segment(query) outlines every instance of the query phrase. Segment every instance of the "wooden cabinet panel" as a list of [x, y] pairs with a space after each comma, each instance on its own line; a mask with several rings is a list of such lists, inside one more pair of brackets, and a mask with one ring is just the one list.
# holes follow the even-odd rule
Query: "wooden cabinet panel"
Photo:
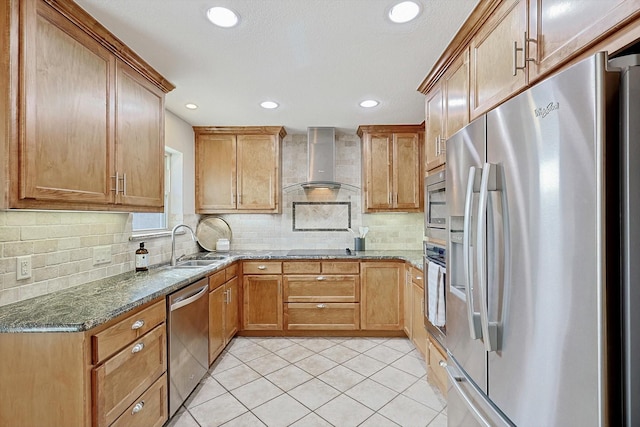
[[584, 0], [576, 1], [544, 0], [529, 0], [529, 26], [530, 38], [534, 41], [529, 43], [529, 56], [536, 60], [529, 63], [529, 80], [534, 81], [545, 75], [561, 64], [580, 54], [590, 45], [608, 36], [624, 25], [638, 18], [640, 14], [640, 2], [636, 0]]
[[404, 325], [403, 325], [405, 333], [409, 339], [413, 339], [413, 316], [412, 312], [413, 308], [413, 293], [412, 289], [411, 272], [410, 268], [407, 268], [403, 290], [404, 303], [403, 307], [404, 313]]
[[123, 413], [110, 427], [162, 427], [168, 418], [167, 391], [167, 377], [164, 373], [157, 381], [132, 404]]
[[[472, 120], [521, 90], [528, 84], [527, 73], [523, 71], [517, 71], [514, 77], [514, 42], [522, 49], [527, 27], [527, 2], [523, 0], [509, 0], [501, 3], [471, 41], [470, 48], [470, 119]], [[517, 65], [523, 65], [524, 61], [523, 52], [518, 52], [516, 59]]]
[[412, 266], [411, 269], [411, 279], [414, 284], [423, 289], [424, 289], [424, 275], [422, 270]]
[[289, 302], [359, 302], [359, 277], [354, 275], [329, 275], [323, 276], [298, 275], [294, 276], [284, 276], [284, 301]]
[[115, 58], [96, 41], [81, 31], [69, 21], [41, 2], [25, 1], [24, 47], [22, 54], [24, 93], [20, 99], [22, 115], [20, 119], [24, 134], [20, 151], [20, 199], [31, 199], [104, 204], [111, 202], [112, 198], [110, 177], [113, 173], [112, 159], [114, 147], [114, 138], [109, 130], [113, 125], [114, 116], [113, 105]]
[[[443, 83], [445, 88], [444, 103], [445, 128], [444, 137], [448, 139], [455, 133], [469, 123], [469, 50], [465, 48], [465, 51], [452, 63], [445, 76]], [[441, 143], [443, 163], [446, 161], [446, 142]]]
[[323, 261], [321, 268], [322, 273], [327, 274], [359, 274], [359, 262], [328, 261]]
[[287, 303], [285, 306], [285, 329], [292, 330], [355, 330], [359, 329], [359, 322], [360, 316], [358, 303]]
[[403, 301], [404, 291], [404, 264], [391, 262], [361, 262], [361, 328], [373, 330], [402, 330], [404, 321], [403, 317], [404, 313]]
[[285, 274], [319, 274], [321, 271], [321, 261], [284, 261], [282, 264], [282, 272]]
[[196, 150], [196, 213], [279, 213], [281, 209], [281, 142], [286, 134], [283, 127], [194, 127]]
[[226, 344], [225, 340], [226, 336], [225, 331], [225, 299], [226, 295], [224, 285], [220, 285], [209, 293], [209, 364], [213, 363], [216, 358], [223, 350]]
[[155, 86], [143, 78], [128, 65], [117, 61], [117, 75], [116, 144], [117, 171], [118, 179], [122, 176], [122, 186], [118, 185], [120, 192], [116, 195], [118, 203], [129, 205], [162, 208], [164, 203], [164, 94]]
[[165, 324], [163, 323], [125, 348], [107, 361], [93, 370], [94, 404], [94, 415], [97, 426], [108, 426], [119, 417], [127, 407], [162, 375], [166, 370], [166, 339]]
[[243, 274], [282, 274], [282, 262], [268, 261], [243, 261]]
[[235, 263], [225, 268], [225, 280], [228, 281], [234, 277], [237, 276], [238, 272], [238, 263]]
[[225, 284], [225, 324], [225, 346], [233, 337], [237, 333], [239, 326], [239, 306], [240, 302], [239, 295], [239, 277], [235, 277]]
[[93, 364], [97, 364], [101, 362], [136, 339], [145, 334], [163, 322], [165, 322], [166, 316], [166, 309], [164, 299], [147, 308], [133, 315], [126, 318], [91, 337], [92, 341]]
[[282, 276], [278, 275], [248, 275], [243, 276], [243, 329], [248, 330], [282, 330], [283, 324]]
[[428, 342], [428, 368], [427, 379], [432, 383], [437, 386], [440, 391], [445, 398], [447, 397], [448, 381], [447, 374], [444, 367], [440, 366], [440, 362], [447, 360], [445, 351], [437, 344], [433, 340], [429, 339]]
[[443, 122], [444, 120], [444, 100], [442, 86], [438, 85], [427, 95], [425, 108], [426, 110], [425, 133], [425, 156], [426, 170], [428, 171], [443, 164], [445, 160], [442, 150], [442, 146], [445, 138]]
[[411, 300], [412, 324], [412, 341], [425, 358], [427, 354], [427, 332], [424, 323], [424, 290], [412, 282], [411, 287], [412, 296]]
[[421, 181], [421, 173], [420, 140], [419, 135], [415, 133], [409, 134], [393, 134], [393, 192], [395, 199], [393, 204], [394, 208], [401, 210], [407, 209], [412, 210], [420, 209], [421, 203]]
[[203, 134], [197, 136], [195, 140], [195, 146], [196, 206], [203, 211], [208, 211], [236, 209], [236, 136], [223, 134]]
[[277, 210], [279, 201], [278, 194], [280, 190], [279, 169], [279, 145], [274, 135], [238, 135], [237, 140], [238, 184], [238, 209], [247, 210]]
[[418, 212], [422, 210], [422, 189], [423, 183], [421, 157], [421, 150], [423, 128], [419, 125], [399, 125], [395, 126], [373, 125], [359, 127], [357, 132], [362, 140], [363, 207], [365, 212], [401, 211], [408, 212]]

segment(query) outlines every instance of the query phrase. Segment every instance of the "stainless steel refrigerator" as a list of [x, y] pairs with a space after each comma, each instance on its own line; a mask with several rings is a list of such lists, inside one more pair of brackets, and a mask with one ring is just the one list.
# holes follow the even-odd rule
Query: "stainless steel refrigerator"
[[[640, 264], [640, 233], [631, 226], [623, 227], [626, 218], [640, 217], [637, 202], [625, 205], [625, 198], [640, 198], [640, 172], [631, 173], [622, 166], [629, 157], [620, 124], [621, 72], [607, 64], [607, 55], [601, 52], [536, 85], [469, 124], [447, 141], [447, 199], [449, 218], [447, 296], [448, 426], [503, 425], [532, 426], [571, 426], [640, 425], [640, 419], [631, 409], [640, 407], [632, 358], [639, 360], [638, 339], [640, 304], [637, 272], [625, 272], [624, 265]], [[640, 122], [640, 110], [628, 112], [632, 121]], [[636, 319], [630, 302], [635, 299]], [[640, 97], [638, 82], [634, 99]]]

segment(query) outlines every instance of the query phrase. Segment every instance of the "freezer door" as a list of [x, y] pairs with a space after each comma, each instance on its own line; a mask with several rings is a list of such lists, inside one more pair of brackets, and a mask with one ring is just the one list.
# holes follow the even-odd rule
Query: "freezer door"
[[447, 256], [448, 273], [446, 277], [446, 322], [447, 328], [446, 347], [455, 356], [459, 363], [479, 388], [486, 392], [486, 355], [481, 338], [479, 311], [480, 297], [477, 286], [478, 280], [475, 261], [474, 231], [477, 225], [477, 209], [481, 170], [485, 157], [486, 119], [482, 116], [471, 123], [447, 140], [447, 166], [446, 173], [449, 234]]
[[497, 348], [489, 353], [488, 393], [491, 400], [518, 426], [593, 426], [605, 424], [603, 399], [605, 394], [604, 317], [605, 284], [603, 259], [606, 251], [603, 225], [606, 200], [603, 175], [606, 84], [612, 76], [604, 70], [605, 56], [600, 54], [582, 62], [536, 86], [487, 114], [487, 159], [495, 170], [499, 191], [489, 195], [487, 218], [489, 321], [497, 326]]

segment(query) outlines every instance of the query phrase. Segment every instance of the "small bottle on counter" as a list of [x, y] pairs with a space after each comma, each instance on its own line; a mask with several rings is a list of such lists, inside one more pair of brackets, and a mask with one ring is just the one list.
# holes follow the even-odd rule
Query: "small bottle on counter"
[[144, 242], [141, 242], [139, 249], [136, 250], [135, 255], [135, 261], [136, 271], [148, 271], [148, 250], [144, 248]]

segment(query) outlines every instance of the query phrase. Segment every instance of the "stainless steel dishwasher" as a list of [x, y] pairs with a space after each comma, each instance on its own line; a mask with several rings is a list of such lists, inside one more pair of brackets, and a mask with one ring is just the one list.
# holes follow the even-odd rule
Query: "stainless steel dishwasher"
[[167, 296], [167, 304], [169, 316], [168, 322], [169, 384], [169, 417], [175, 413], [204, 376], [208, 368], [208, 317], [209, 305], [207, 279], [203, 279]]

